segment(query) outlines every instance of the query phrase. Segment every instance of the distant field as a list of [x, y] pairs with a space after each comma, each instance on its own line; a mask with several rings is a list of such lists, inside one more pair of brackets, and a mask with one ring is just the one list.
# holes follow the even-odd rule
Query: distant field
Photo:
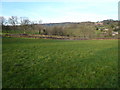
[[3, 38], [3, 49], [2, 53], [3, 57], [2, 60], [3, 68], [2, 66], [3, 72], [3, 88], [114, 88], [118, 87], [118, 56], [118, 40], [73, 40], [69, 41], [65, 40], [59, 40], [39, 39], [17, 38]]

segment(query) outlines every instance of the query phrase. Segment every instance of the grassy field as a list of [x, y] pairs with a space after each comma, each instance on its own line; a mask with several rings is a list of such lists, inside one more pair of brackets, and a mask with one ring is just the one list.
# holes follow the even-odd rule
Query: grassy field
[[17, 38], [3, 38], [3, 49], [2, 53], [3, 59], [2, 61], [3, 67], [2, 66], [3, 72], [3, 88], [114, 88], [118, 87], [118, 56], [118, 40], [88, 40], [76, 41], [68, 40], [70, 41], [64, 40], [55, 40], [39, 39]]

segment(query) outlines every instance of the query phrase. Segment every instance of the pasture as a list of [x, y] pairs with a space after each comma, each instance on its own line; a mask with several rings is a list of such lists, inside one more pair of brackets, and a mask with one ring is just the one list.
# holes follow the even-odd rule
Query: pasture
[[118, 87], [118, 40], [58, 40], [40, 39], [18, 38], [13, 38], [3, 37], [2, 59], [2, 63], [3, 83], [3, 88], [114, 88]]

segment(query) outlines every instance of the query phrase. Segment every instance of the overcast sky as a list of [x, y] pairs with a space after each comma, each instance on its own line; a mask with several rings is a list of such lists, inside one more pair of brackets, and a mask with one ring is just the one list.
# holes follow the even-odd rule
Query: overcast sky
[[0, 12], [0, 16], [3, 16], [7, 17], [12, 16], [24, 17], [28, 17], [29, 19], [39, 21], [37, 20], [42, 20], [43, 23], [47, 23], [64, 22], [73, 22], [90, 21], [99, 21], [107, 19], [113, 19], [117, 20], [118, 18], [118, 2], [119, 0], [84, 0], [2, 0], [2, 11]]

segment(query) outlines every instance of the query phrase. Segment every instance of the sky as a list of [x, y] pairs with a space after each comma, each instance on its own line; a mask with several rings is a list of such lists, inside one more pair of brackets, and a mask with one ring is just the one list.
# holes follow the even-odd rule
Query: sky
[[119, 0], [118, 9], [119, 7], [118, 12], [118, 20], [120, 20], [120, 2]]
[[0, 11], [0, 16], [5, 16], [3, 17], [9, 18], [10, 16], [27, 17], [31, 20], [33, 21], [37, 21], [42, 20], [42, 23], [50, 23], [67, 22], [77, 22], [88, 21], [92, 21], [97, 22], [95, 21], [100, 21], [108, 19], [112, 19], [117, 20], [118, 18], [118, 4], [119, 0], [99, 0], [101, 1], [95, 0], [2, 0], [0, 4], [2, 4], [1, 13]]

